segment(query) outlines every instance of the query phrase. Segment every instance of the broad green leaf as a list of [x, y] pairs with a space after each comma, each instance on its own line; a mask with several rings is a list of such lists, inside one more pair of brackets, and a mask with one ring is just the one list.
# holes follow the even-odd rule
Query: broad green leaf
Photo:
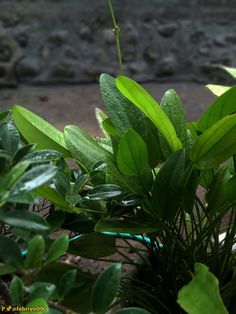
[[35, 189], [46, 183], [54, 177], [57, 171], [57, 168], [53, 166], [49, 165], [42, 165], [35, 167], [28, 171], [21, 177], [18, 179], [12, 187], [10, 192], [10, 196], [14, 196], [22, 193], [26, 193]]
[[1, 125], [0, 126], [0, 147], [2, 147], [9, 155], [13, 156], [14, 154], [18, 149], [20, 138], [19, 134], [16, 128], [13, 124], [9, 123], [5, 123]]
[[70, 206], [70, 204], [66, 201], [59, 195], [57, 191], [45, 185], [38, 188], [33, 191], [33, 194], [41, 196], [55, 204], [57, 207], [65, 211], [71, 212], [75, 212], [79, 213], [79, 208], [75, 208]]
[[15, 273], [16, 268], [9, 265], [4, 265], [0, 263], [0, 276], [1, 276], [13, 273], [14, 271]]
[[69, 149], [73, 157], [79, 162], [82, 167], [86, 169], [86, 171], [90, 171], [95, 163], [99, 161], [105, 161], [112, 162], [113, 158], [111, 154], [106, 150], [99, 145], [94, 139], [85, 132], [76, 126], [71, 125], [65, 127], [64, 132], [66, 142]]
[[[234, 202], [236, 199], [236, 176], [234, 175], [233, 177], [229, 178], [230, 177], [229, 173], [226, 173], [225, 177], [220, 181], [219, 181], [217, 186], [217, 182], [215, 182], [215, 179], [218, 180], [215, 177], [213, 182], [212, 183], [213, 187], [207, 195], [207, 201], [209, 205], [209, 211], [215, 212], [219, 211], [218, 212], [225, 208], [222, 206], [230, 202]], [[215, 184], [218, 188], [216, 192]]]
[[29, 242], [28, 246], [28, 250], [25, 262], [25, 267], [29, 269], [40, 267], [43, 261], [44, 256], [45, 252], [45, 244], [44, 239], [41, 235], [37, 235]]
[[28, 153], [32, 151], [32, 150], [35, 146], [35, 144], [28, 144], [26, 145], [25, 145], [20, 148], [16, 152], [13, 157], [13, 164], [16, 164], [20, 162]]
[[107, 220], [103, 219], [105, 220], [100, 220], [96, 225], [94, 229], [95, 231], [100, 232], [106, 232], [123, 233], [136, 234], [149, 233], [156, 232], [160, 229], [159, 227], [152, 224], [144, 223], [140, 221], [126, 220], [110, 220], [112, 219]]
[[35, 282], [29, 287], [27, 287], [27, 291], [29, 294], [28, 301], [34, 300], [36, 298], [41, 298], [45, 300], [45, 301], [50, 299], [53, 295], [54, 297], [56, 293], [56, 286], [53, 284], [49, 282]]
[[217, 98], [205, 112], [201, 117], [198, 123], [197, 127], [199, 131], [203, 132], [208, 129], [212, 126], [217, 122], [226, 116], [232, 114], [236, 112], [236, 86], [234, 86], [224, 93], [224, 94]]
[[231, 175], [226, 165], [225, 167], [220, 168], [213, 177], [210, 186], [208, 187], [208, 191], [206, 195], [206, 201], [208, 204], [208, 210], [211, 212], [217, 212], [222, 204], [226, 202], [226, 198], [224, 196], [225, 187], [231, 176]]
[[217, 96], [221, 96], [222, 95], [230, 89], [232, 87], [226, 86], [216, 85], [212, 84], [208, 84], [207, 86], [206, 84], [206, 88], [207, 88], [213, 93]]
[[207, 266], [199, 263], [195, 263], [194, 269], [194, 273], [192, 281], [181, 289], [178, 294], [178, 302], [183, 309], [189, 314], [208, 314], [212, 313], [217, 314], [227, 314], [228, 312], [225, 307], [222, 301], [219, 290], [219, 283], [216, 277], [209, 271]]
[[30, 160], [31, 163], [35, 163], [48, 162], [53, 161], [62, 157], [62, 154], [57, 151], [53, 150], [39, 150], [37, 151], [33, 151], [27, 154], [22, 160]]
[[143, 115], [140, 110], [133, 105], [127, 98], [123, 96], [117, 88], [115, 83], [115, 79], [111, 76], [107, 74], [102, 74], [100, 77], [100, 84], [101, 92], [105, 106], [113, 125], [121, 134], [126, 132], [130, 128], [134, 130], [142, 136], [145, 132], [146, 127]]
[[143, 138], [147, 147], [148, 153], [148, 162], [151, 168], [155, 168], [158, 164], [160, 160], [161, 154], [159, 139], [159, 134], [158, 130], [151, 120], [149, 118], [145, 117], [146, 127], [146, 133], [143, 134]]
[[204, 132], [194, 143], [190, 152], [190, 156], [194, 163], [196, 167], [200, 169], [211, 168], [217, 166], [223, 162], [236, 153], [236, 143], [235, 139], [236, 137], [236, 114], [225, 117], [216, 123]]
[[150, 312], [144, 309], [135, 307], [131, 307], [127, 308], [123, 308], [115, 312], [115, 314], [151, 314]]
[[69, 245], [69, 241], [68, 236], [67, 234], [64, 234], [53, 242], [50, 247], [48, 253], [47, 257], [46, 262], [49, 263], [53, 261], [58, 259], [60, 257], [65, 254], [67, 250]]
[[[49, 309], [48, 306], [47, 302], [44, 299], [38, 298], [36, 299], [35, 299], [30, 302], [25, 306], [28, 307], [34, 307], [34, 308], [38, 307], [39, 309], [39, 311], [37, 311], [37, 314], [47, 314]], [[20, 314], [27, 314], [30, 312], [28, 311], [21, 311]]]
[[62, 153], [66, 157], [70, 157], [64, 138], [63, 133], [61, 132], [46, 121], [37, 115], [25, 108], [18, 105], [15, 105], [12, 110], [14, 121], [18, 129], [23, 136], [27, 141], [29, 143], [37, 143], [36, 148], [39, 149], [53, 149], [57, 151]]
[[94, 284], [92, 291], [91, 300], [92, 308], [93, 312], [100, 314], [102, 313], [106, 313], [109, 306], [113, 301], [116, 296], [120, 283], [121, 277], [121, 264], [117, 263], [110, 266], [104, 271], [100, 274]]
[[110, 118], [109, 116], [108, 118], [104, 120], [102, 124], [104, 129], [107, 134], [109, 134], [110, 137], [114, 136], [119, 138], [120, 137], [122, 133], [117, 129], [116, 129], [112, 123], [111, 119]]
[[223, 69], [228, 73], [234, 78], [236, 78], [236, 68], [229, 67], [223, 66], [220, 67]]
[[65, 213], [61, 211], [55, 210], [50, 209], [49, 214], [46, 219], [46, 220], [50, 227], [50, 232], [56, 231], [59, 227], [60, 228], [63, 223], [65, 219]]
[[30, 163], [31, 162], [26, 161], [24, 162], [20, 162], [13, 167], [6, 175], [0, 178], [0, 190], [8, 190], [14, 183], [17, 180], [24, 174], [25, 170], [29, 167]]
[[73, 270], [71, 270], [64, 273], [60, 280], [58, 288], [59, 294], [59, 295], [63, 297], [67, 295], [70, 292], [74, 285], [76, 280], [77, 270], [75, 269]]
[[142, 138], [133, 130], [129, 129], [121, 138], [118, 150], [117, 157], [117, 161], [118, 167], [123, 174], [130, 176], [140, 176], [147, 167], [148, 169], [148, 153], [146, 145]]
[[184, 182], [185, 160], [185, 154], [183, 150], [179, 150], [171, 155], [166, 161], [161, 168], [157, 175], [153, 186], [152, 195], [152, 209], [153, 215], [161, 219], [170, 220], [174, 219], [177, 212], [181, 204], [183, 195]]
[[4, 263], [9, 265], [18, 269], [22, 267], [22, 258], [20, 250], [17, 244], [11, 239], [9, 237], [0, 235], [0, 258]]
[[65, 199], [66, 194], [70, 191], [70, 180], [63, 172], [59, 171], [58, 171], [53, 181], [57, 192], [59, 193], [59, 195]]
[[86, 194], [86, 198], [88, 198], [91, 200], [103, 200], [113, 198], [122, 194], [122, 190], [119, 186], [112, 184], [105, 184], [97, 186], [91, 190]]
[[40, 231], [44, 231], [49, 229], [49, 226], [44, 218], [38, 214], [37, 213], [26, 210], [18, 210], [6, 211], [0, 210], [0, 221], [12, 226], [29, 230]]
[[[184, 113], [183, 106], [180, 99], [174, 90], [171, 89], [166, 92], [163, 97], [160, 105], [163, 110], [166, 114], [175, 128], [176, 134], [179, 139], [185, 148], [187, 145], [187, 129], [185, 121], [185, 117]], [[166, 159], [171, 153], [171, 151], [165, 139], [164, 139], [162, 134], [159, 135], [160, 139], [160, 142], [162, 151]]]
[[14, 305], [22, 305], [23, 303], [23, 298], [24, 294], [23, 287], [23, 283], [21, 279], [17, 276], [14, 276], [10, 284], [10, 289], [9, 289], [11, 300], [12, 301]]
[[70, 252], [79, 256], [81, 256], [89, 258], [99, 258], [103, 257], [110, 256], [116, 253], [115, 238], [114, 238], [110, 236], [99, 233], [95, 232], [80, 236], [77, 240], [72, 241], [70, 244], [69, 252]]
[[139, 84], [127, 77], [119, 76], [116, 80], [116, 85], [122, 94], [126, 97], [142, 111], [147, 115], [156, 126], [163, 135], [168, 143], [173, 152], [182, 148], [182, 145], [176, 134], [175, 130], [172, 124], [166, 114], [152, 97], [148, 94], [146, 90], [142, 88]]

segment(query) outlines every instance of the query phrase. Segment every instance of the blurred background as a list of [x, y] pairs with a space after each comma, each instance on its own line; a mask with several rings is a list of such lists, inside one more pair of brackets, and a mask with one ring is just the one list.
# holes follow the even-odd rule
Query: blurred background
[[[116, 46], [108, 4], [105, 0], [0, 0], [0, 109], [10, 108], [14, 103], [21, 104], [40, 114], [60, 128], [67, 124], [77, 124], [93, 134], [99, 134], [93, 114], [95, 107], [103, 107], [98, 84], [99, 75], [103, 72], [116, 76], [119, 70]], [[121, 48], [124, 64], [124, 73], [143, 84], [155, 98], [160, 99], [166, 89], [173, 88], [177, 90], [186, 108], [188, 119], [195, 119], [212, 100], [213, 96], [203, 86], [208, 83], [231, 84], [233, 80], [217, 65], [236, 66], [236, 26], [235, 22], [236, 10], [236, 0], [113, 0], [113, 5], [121, 32]]]

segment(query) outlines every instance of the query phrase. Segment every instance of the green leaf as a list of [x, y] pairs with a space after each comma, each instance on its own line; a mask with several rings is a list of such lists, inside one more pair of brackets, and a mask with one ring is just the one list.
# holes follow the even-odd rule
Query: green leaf
[[103, 200], [113, 198], [122, 194], [122, 190], [119, 186], [112, 184], [103, 184], [98, 186], [97, 186], [91, 190], [86, 194], [86, 198], [88, 198], [91, 200]]
[[55, 296], [56, 292], [56, 287], [54, 284], [47, 282], [35, 282], [29, 287], [27, 287], [27, 291], [29, 294], [28, 301], [34, 300], [36, 298], [41, 298], [45, 300], [49, 300], [52, 296]]
[[234, 78], [236, 78], [236, 68], [229, 67], [223, 66], [220, 67], [223, 69], [228, 73]]
[[219, 314], [227, 314], [228, 312], [225, 307], [220, 296], [219, 287], [219, 283], [216, 277], [212, 273], [208, 271], [208, 267], [204, 265], [199, 263], [195, 263], [194, 269], [194, 273], [192, 281], [181, 289], [178, 294], [178, 302], [183, 309], [189, 314], [206, 314], [210, 313]]
[[32, 151], [32, 150], [35, 146], [35, 144], [28, 144], [26, 145], [25, 145], [18, 149], [14, 155], [13, 160], [13, 164], [16, 164], [20, 162], [28, 153]]
[[217, 174], [216, 175], [213, 179], [212, 183], [210, 187], [210, 190], [206, 196], [206, 201], [207, 199], [209, 211], [214, 212], [218, 212], [225, 208], [222, 206], [230, 202], [234, 202], [236, 199], [236, 176], [235, 174], [232, 178], [231, 176], [227, 169], [223, 169], [225, 170], [223, 173], [221, 172]]
[[117, 263], [110, 266], [104, 271], [100, 274], [94, 284], [92, 291], [91, 300], [92, 308], [93, 312], [100, 314], [101, 313], [106, 313], [109, 306], [113, 301], [116, 296], [120, 283], [121, 277], [121, 264]]
[[15, 273], [16, 268], [9, 265], [2, 265], [0, 262], [0, 276], [1, 276], [13, 273], [14, 271]]
[[69, 245], [69, 241], [68, 236], [67, 234], [64, 234], [53, 242], [50, 247], [48, 252], [48, 256], [47, 257], [46, 262], [49, 263], [53, 261], [58, 259], [60, 257], [65, 254], [67, 250]]
[[160, 228], [151, 224], [145, 223], [139, 221], [135, 221], [127, 219], [121, 220], [110, 220], [112, 219], [106, 220], [105, 219], [98, 222], [95, 227], [94, 230], [98, 232], [107, 232], [122, 233], [137, 234], [148, 233], [157, 232]]
[[[37, 311], [37, 314], [47, 314], [49, 309], [48, 306], [47, 302], [44, 299], [38, 298], [36, 299], [35, 299], [28, 303], [26, 306], [27, 307], [39, 308], [39, 311]], [[27, 314], [30, 312], [28, 311], [21, 311], [20, 314]]]
[[[187, 145], [187, 129], [185, 121], [185, 117], [184, 113], [183, 106], [180, 99], [174, 90], [171, 89], [166, 92], [163, 97], [160, 105], [163, 110], [166, 114], [175, 128], [176, 134], [179, 139], [185, 148]], [[165, 139], [164, 139], [162, 134], [159, 135], [160, 139], [160, 144], [163, 154], [167, 159], [171, 153], [171, 151]]]
[[[228, 183], [231, 176], [231, 175], [226, 165], [225, 167], [220, 168], [213, 177], [210, 186], [208, 187], [208, 191], [205, 198], [206, 198], [206, 202], [208, 203], [208, 208], [209, 212], [217, 212], [222, 204], [223, 204], [227, 201], [225, 193], [227, 191], [225, 190], [227, 183]], [[226, 187], [229, 188], [229, 187], [230, 186]]]
[[50, 232], [56, 231], [59, 227], [60, 228], [63, 223], [65, 219], [65, 213], [61, 211], [58, 211], [50, 209], [49, 214], [46, 219], [47, 222], [50, 226]]
[[94, 139], [85, 132], [76, 126], [70, 125], [71, 126], [66, 126], [64, 130], [65, 138], [68, 147], [73, 157], [79, 162], [82, 167], [86, 169], [87, 172], [91, 170], [94, 164], [99, 161], [105, 161], [112, 162], [113, 159], [111, 153], [110, 153], [99, 145]]
[[5, 223], [15, 227], [21, 228], [29, 230], [40, 231], [44, 231], [49, 229], [49, 226], [44, 218], [38, 214], [37, 213], [26, 210], [14, 210], [6, 212], [7, 211], [0, 210], [0, 220]]
[[227, 91], [222, 95], [216, 99], [201, 117], [198, 123], [197, 127], [199, 131], [203, 132], [208, 129], [212, 126], [217, 122], [226, 116], [232, 114], [236, 112], [236, 104], [235, 100], [236, 96], [236, 86], [234, 86]]
[[61, 132], [46, 121], [37, 115], [25, 108], [17, 105], [15, 105], [12, 110], [13, 116], [14, 121], [18, 129], [25, 139], [30, 143], [37, 143], [36, 148], [39, 149], [53, 149], [61, 153], [66, 157], [70, 157], [64, 138], [63, 133]]
[[22, 160], [30, 160], [31, 164], [34, 163], [48, 162], [56, 160], [62, 157], [62, 154], [57, 151], [53, 150], [39, 150], [37, 151], [33, 151], [27, 154]]
[[60, 280], [58, 288], [59, 295], [62, 297], [64, 297], [70, 292], [73, 287], [75, 283], [77, 272], [77, 270], [75, 269], [73, 270], [71, 270], [64, 273]]
[[[71, 207], [69, 203], [64, 200], [58, 193], [57, 191], [45, 185], [38, 188], [33, 191], [34, 194], [37, 195], [41, 196], [55, 204], [57, 207], [65, 211], [72, 212], [73, 212], [73, 207]], [[78, 208], [74, 208], [77, 213], [80, 211]]]
[[23, 303], [23, 298], [24, 294], [23, 287], [23, 283], [21, 279], [17, 276], [14, 276], [10, 284], [10, 289], [9, 289], [11, 300], [12, 301], [14, 305], [22, 305]]
[[29, 167], [30, 163], [31, 162], [26, 161], [24, 162], [20, 162], [13, 167], [6, 175], [0, 178], [0, 190], [8, 190], [14, 183], [17, 180], [24, 174], [25, 170]]
[[4, 263], [16, 268], [19, 269], [22, 267], [22, 258], [20, 250], [17, 244], [11, 239], [5, 236], [1, 236], [0, 234], [0, 258]]
[[111, 76], [107, 74], [102, 74], [100, 77], [100, 84], [101, 92], [105, 106], [111, 121], [114, 126], [121, 134], [126, 132], [130, 128], [135, 130], [141, 135], [145, 133], [145, 129], [146, 127], [143, 115], [140, 110], [137, 109], [127, 98], [123, 96], [117, 88], [115, 84], [115, 79]]
[[224, 86], [218, 85], [209, 84], [205, 86], [207, 87], [207, 88], [217, 96], [220, 96], [229, 90], [232, 87], [226, 86]]
[[90, 258], [99, 258], [103, 257], [110, 256], [116, 253], [115, 238], [114, 238], [110, 236], [99, 233], [91, 233], [84, 235], [80, 236], [77, 240], [72, 241], [70, 244], [69, 252], [70, 252], [79, 256]]
[[115, 314], [151, 314], [150, 312], [144, 309], [135, 307], [131, 307], [127, 308], [123, 308], [115, 312]]
[[162, 219], [169, 220], [173, 220], [180, 206], [182, 201], [184, 182], [185, 160], [185, 154], [183, 150], [180, 150], [171, 155], [164, 164], [160, 170], [157, 175], [153, 186], [152, 197], [152, 209], [154, 216]]
[[190, 152], [190, 156], [194, 163], [196, 167], [200, 169], [211, 168], [218, 165], [223, 162], [236, 153], [236, 144], [235, 140], [236, 136], [236, 114], [225, 117], [216, 123], [202, 134], [194, 143]]
[[13, 124], [9, 123], [5, 123], [1, 125], [0, 126], [0, 147], [2, 147], [9, 155], [13, 156], [14, 154], [18, 149], [20, 138], [19, 134], [17, 130]]
[[25, 262], [25, 267], [29, 269], [40, 267], [42, 263], [44, 257], [45, 251], [45, 244], [44, 239], [41, 235], [37, 235], [33, 237], [33, 239], [29, 242], [28, 246], [28, 250]]
[[157, 103], [139, 84], [132, 80], [127, 77], [119, 76], [116, 80], [116, 85], [122, 94], [126, 97], [142, 111], [145, 113], [156, 126], [163, 135], [168, 143], [173, 152], [182, 148], [182, 145], [176, 134], [174, 127], [165, 113]]
[[148, 166], [148, 154], [146, 145], [142, 138], [133, 130], [131, 129], [126, 132], [126, 134], [122, 136], [119, 146], [117, 156], [117, 163], [120, 170], [123, 174], [130, 176], [140, 176], [143, 172]]
[[98, 122], [99, 126], [101, 130], [107, 139], [108, 137], [109, 139], [109, 135], [106, 131], [103, 126], [103, 122], [107, 119], [107, 115], [99, 108], [96, 108], [95, 111], [96, 118]]
[[19, 179], [18, 179], [12, 187], [10, 193], [10, 197], [12, 196], [19, 195], [23, 193], [26, 193], [35, 189], [46, 183], [54, 177], [57, 171], [57, 168], [53, 166], [49, 165], [41, 165], [36, 167], [35, 167], [28, 171]]

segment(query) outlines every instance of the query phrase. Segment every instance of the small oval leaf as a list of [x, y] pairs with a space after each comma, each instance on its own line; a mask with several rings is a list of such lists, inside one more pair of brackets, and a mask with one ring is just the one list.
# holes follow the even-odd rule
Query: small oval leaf
[[96, 280], [92, 290], [91, 301], [92, 306], [92, 310], [96, 313], [106, 313], [106, 311], [109, 306], [113, 301], [116, 296], [120, 283], [121, 277], [121, 264], [117, 263], [110, 266], [98, 276], [97, 280]]

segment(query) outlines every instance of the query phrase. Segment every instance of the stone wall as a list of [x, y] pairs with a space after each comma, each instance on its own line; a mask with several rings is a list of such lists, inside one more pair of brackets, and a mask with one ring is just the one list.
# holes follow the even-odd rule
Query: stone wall
[[[108, 9], [107, 0], [0, 0], [0, 85], [37, 84], [86, 83], [96, 81], [102, 71], [116, 75], [118, 71], [118, 66], [115, 41], [113, 36], [111, 19]], [[112, 0], [121, 32], [121, 45], [124, 62], [124, 73], [140, 81], [170, 80], [175, 81], [221, 82], [227, 80], [223, 71], [217, 69], [217, 64], [230, 65], [236, 65], [236, 1], [230, 0]]]

